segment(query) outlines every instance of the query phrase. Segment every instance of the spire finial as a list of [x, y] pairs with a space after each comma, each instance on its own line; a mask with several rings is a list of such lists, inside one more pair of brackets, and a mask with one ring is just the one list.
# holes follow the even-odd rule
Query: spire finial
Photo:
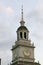
[[24, 22], [25, 23], [23, 19], [23, 6], [22, 4], [21, 15], [21, 21], [20, 22], [21, 26], [24, 26]]
[[23, 20], [23, 4], [22, 6], [21, 12], [22, 16], [22, 22]]

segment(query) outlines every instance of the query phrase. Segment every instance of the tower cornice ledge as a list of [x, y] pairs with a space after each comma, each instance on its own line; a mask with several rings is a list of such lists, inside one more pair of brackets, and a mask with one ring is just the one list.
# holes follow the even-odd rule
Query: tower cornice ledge
[[27, 44], [23, 43], [25, 44], [20, 43], [13, 45], [11, 50], [17, 49], [15, 48], [22, 46], [20, 47], [24, 47], [35, 48], [35, 45], [34, 47], [31, 43], [31, 45]]
[[42, 65], [36, 62], [34, 62], [22, 61], [17, 61], [14, 63], [10, 65]]

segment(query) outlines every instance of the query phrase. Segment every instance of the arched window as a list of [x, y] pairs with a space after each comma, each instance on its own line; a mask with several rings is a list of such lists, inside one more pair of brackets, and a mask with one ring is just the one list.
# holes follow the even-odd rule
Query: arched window
[[20, 38], [22, 38], [22, 32], [20, 32]]
[[24, 37], [26, 40], [26, 32], [24, 32]]

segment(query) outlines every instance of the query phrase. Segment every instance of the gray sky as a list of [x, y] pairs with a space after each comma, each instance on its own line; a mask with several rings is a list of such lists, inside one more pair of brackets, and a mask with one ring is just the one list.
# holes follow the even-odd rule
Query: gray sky
[[16, 32], [17, 28], [21, 25], [19, 23], [21, 19], [21, 6], [23, 3], [24, 8], [23, 6], [24, 10], [24, 16], [25, 24], [29, 30], [30, 32], [29, 36], [32, 42], [34, 42], [35, 48], [36, 46], [35, 51], [35, 58], [38, 63], [38, 60], [41, 64], [42, 65], [43, 63], [43, 0], [0, 0], [0, 57], [2, 60], [2, 65], [6, 65], [10, 63], [12, 58], [12, 54], [11, 49], [13, 44], [16, 44], [14, 43], [16, 40], [16, 35], [17, 37]]

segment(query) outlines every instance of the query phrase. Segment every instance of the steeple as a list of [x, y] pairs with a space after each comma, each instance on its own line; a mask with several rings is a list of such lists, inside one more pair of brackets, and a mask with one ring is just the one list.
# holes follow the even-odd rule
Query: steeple
[[23, 19], [23, 5], [21, 11], [22, 11], [21, 14], [22, 14], [21, 21], [20, 22], [21, 26], [19, 26], [16, 32], [17, 32], [17, 40], [14, 45], [13, 44], [11, 51], [12, 49], [12, 61], [10, 65], [41, 65], [33, 60], [35, 60], [34, 57], [34, 48], [35, 48], [33, 44], [32, 44], [30, 39], [28, 39], [29, 32], [26, 26], [24, 26], [24, 22], [25, 23]]
[[21, 21], [20, 22], [21, 26], [24, 26], [24, 22], [25, 23], [23, 19], [23, 6], [22, 4], [21, 15]]
[[23, 18], [23, 6], [22, 4], [21, 15], [21, 19], [20, 23], [21, 25], [17, 30], [17, 38], [18, 42], [20, 40], [28, 40], [28, 34], [29, 32], [26, 26], [24, 26], [25, 22]]

